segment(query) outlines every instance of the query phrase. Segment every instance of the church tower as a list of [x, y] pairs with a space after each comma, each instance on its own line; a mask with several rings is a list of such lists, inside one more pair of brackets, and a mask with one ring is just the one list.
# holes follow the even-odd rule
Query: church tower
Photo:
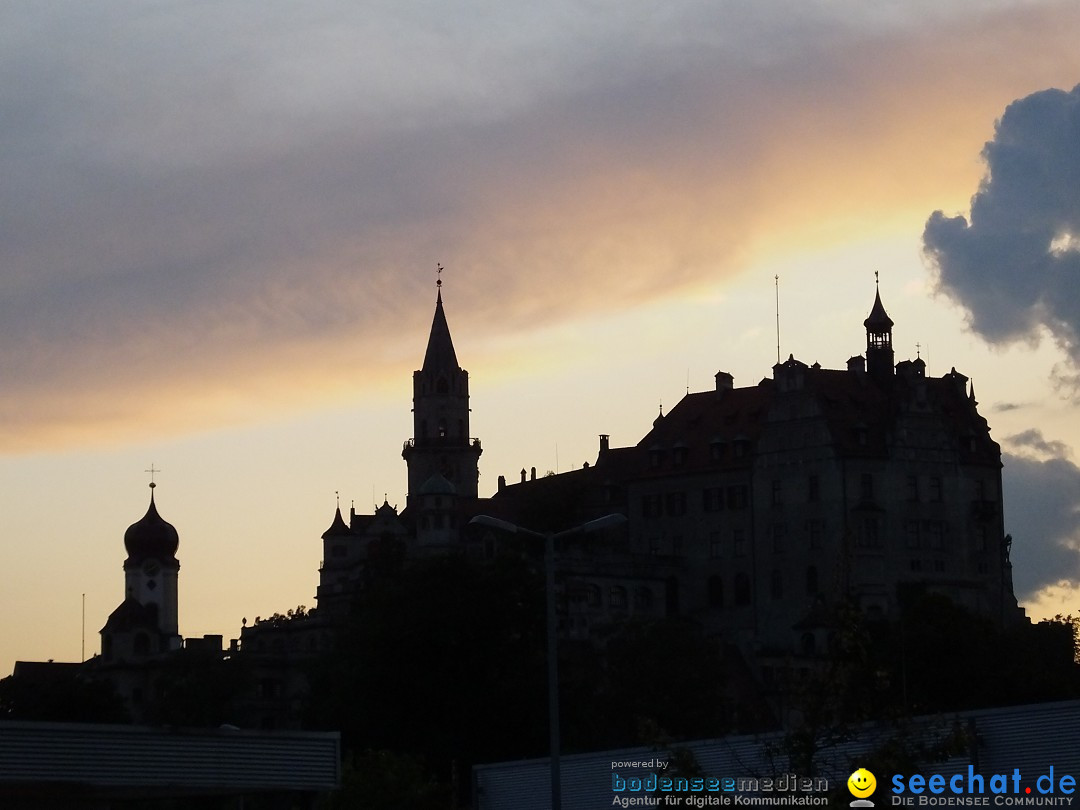
[[480, 441], [469, 437], [469, 403], [468, 372], [459, 366], [443, 307], [440, 278], [437, 282], [436, 306], [422, 368], [413, 374], [413, 407], [414, 437], [405, 443], [402, 455], [408, 466], [408, 503], [412, 504], [427, 481], [438, 474], [451, 483], [457, 497], [476, 498], [478, 491], [478, 459], [482, 452]]
[[179, 648], [182, 640], [178, 632], [178, 573], [180, 564], [176, 557], [179, 540], [177, 530], [159, 515], [154, 498], [155, 483], [150, 483], [151, 495], [149, 507], [143, 518], [128, 527], [123, 538], [127, 556], [123, 565], [125, 577], [125, 599], [111, 615], [102, 631], [102, 652], [106, 663], [141, 659]]
[[876, 283], [876, 292], [874, 304], [868, 317], [864, 322], [867, 340], [866, 355], [868, 375], [876, 379], [883, 380], [892, 376], [894, 367], [894, 354], [892, 346], [892, 328], [894, 324], [884, 309]]

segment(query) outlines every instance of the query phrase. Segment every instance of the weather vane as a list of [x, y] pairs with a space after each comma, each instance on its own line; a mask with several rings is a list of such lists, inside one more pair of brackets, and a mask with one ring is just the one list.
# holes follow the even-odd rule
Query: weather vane
[[437, 263], [437, 287], [441, 288], [442, 285], [441, 274], [443, 270], [441, 263]]

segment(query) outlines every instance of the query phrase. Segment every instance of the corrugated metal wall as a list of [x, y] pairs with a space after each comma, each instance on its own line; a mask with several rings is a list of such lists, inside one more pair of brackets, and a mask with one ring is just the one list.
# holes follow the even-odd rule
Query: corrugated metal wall
[[182, 791], [195, 790], [249, 791], [272, 790], [324, 791], [336, 788], [340, 780], [340, 736], [336, 733], [300, 733], [211, 730], [168, 730], [127, 726], [9, 722], [0, 722], [0, 785], [37, 784], [74, 784], [107, 789], [174, 786]]
[[[974, 733], [977, 744], [969, 753], [929, 765], [929, 772], [944, 774], [967, 773], [969, 763], [982, 775], [1009, 774], [1018, 767], [1027, 785], [1054, 766], [1055, 780], [1068, 773], [1080, 779], [1080, 700], [914, 718], [906, 730], [913, 743], [934, 744], [958, 729]], [[540, 759], [478, 766], [474, 769], [475, 803], [478, 810], [545, 810], [551, 806], [548, 759]], [[725, 738], [681, 744], [690, 752], [705, 775], [722, 777], [757, 777], [779, 775], [790, 771], [779, 734]], [[656, 756], [667, 758], [668, 753], [649, 748], [634, 748], [563, 757], [560, 761], [563, 810], [591, 810], [612, 805], [611, 775], [613, 762], [649, 760]], [[844, 783], [853, 769], [897, 730], [867, 727], [852, 741], [822, 749], [816, 757], [815, 776], [826, 776], [832, 785]], [[647, 776], [649, 769], [619, 768], [621, 778]], [[892, 775], [878, 775], [882, 790], [889, 790], [885, 781]]]

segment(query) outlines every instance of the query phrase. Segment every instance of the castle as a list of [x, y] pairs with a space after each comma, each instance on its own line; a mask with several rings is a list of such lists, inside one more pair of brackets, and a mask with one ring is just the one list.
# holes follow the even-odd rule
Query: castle
[[844, 369], [828, 369], [790, 357], [756, 385], [736, 388], [732, 375], [719, 371], [713, 390], [688, 394], [634, 446], [616, 447], [602, 434], [595, 463], [560, 475], [526, 476], [509, 486], [500, 475], [498, 491], [486, 499], [476, 492], [481, 441], [470, 437], [468, 373], [458, 364], [439, 287], [423, 365], [413, 376], [413, 436], [403, 445], [409, 484], [407, 506], [400, 513], [386, 502], [371, 515], [336, 515], [324, 536], [317, 605], [324, 618], [347, 613], [351, 595], [382, 567], [433, 554], [464, 553], [480, 559], [497, 555], [509, 540], [496, 529], [469, 524], [480, 513], [536, 530], [558, 530], [616, 512], [628, 518], [623, 528], [568, 542], [559, 550], [560, 623], [565, 636], [588, 639], [614, 621], [686, 615], [760, 663], [776, 657], [813, 657], [825, 650], [831, 630], [830, 604], [849, 599], [869, 616], [894, 617], [906, 593], [934, 592], [1003, 625], [1024, 619], [1013, 593], [1009, 545], [1003, 524], [1000, 454], [966, 377], [955, 370], [930, 378], [921, 358], [895, 363], [891, 320], [877, 291], [865, 326], [865, 353], [849, 358]]
[[[470, 436], [469, 375], [458, 362], [444, 308], [440, 279], [423, 365], [413, 374], [413, 436], [402, 445], [409, 483], [406, 507], [400, 512], [386, 501], [371, 514], [336, 511], [323, 538], [316, 609], [299, 615], [276, 616], [242, 628], [238, 650], [260, 663], [253, 713], [267, 726], [293, 723], [304, 686], [294, 663], [333, 648], [335, 632], [349, 613], [355, 595], [381, 573], [433, 555], [462, 554], [481, 560], [521, 548], [478, 514], [541, 531], [560, 531], [612, 513], [627, 517], [620, 527], [569, 538], [557, 548], [559, 622], [563, 636], [589, 641], [622, 620], [686, 616], [742, 654], [757, 679], [769, 680], [778, 661], [811, 663], [826, 650], [835, 627], [831, 607], [844, 600], [870, 616], [893, 617], [907, 594], [935, 592], [1004, 626], [1024, 619], [1013, 592], [1008, 538], [1003, 527], [1000, 447], [992, 439], [967, 378], [956, 370], [930, 378], [921, 359], [894, 362], [892, 323], [877, 291], [865, 325], [865, 351], [835, 370], [790, 357], [754, 386], [736, 387], [732, 375], [720, 370], [712, 390], [688, 394], [633, 446], [617, 447], [602, 433], [595, 463], [559, 475], [526, 475], [483, 498], [478, 493], [481, 441]], [[103, 627], [99, 668], [111, 673], [129, 704], [138, 703], [153, 677], [153, 660], [182, 647], [177, 625], [178, 533], [157, 512], [152, 490], [148, 512], [125, 533], [125, 599]], [[187, 640], [193, 647], [222, 646], [220, 637]]]

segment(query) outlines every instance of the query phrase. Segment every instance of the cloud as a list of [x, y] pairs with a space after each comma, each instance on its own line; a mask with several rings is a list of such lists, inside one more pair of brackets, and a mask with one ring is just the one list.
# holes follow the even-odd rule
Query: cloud
[[1015, 539], [1011, 555], [1016, 595], [1022, 600], [1032, 599], [1043, 589], [1063, 582], [1080, 583], [1080, 467], [1063, 458], [1040, 460], [1009, 454], [1003, 454], [1003, 487], [1005, 491], [1006, 529]]
[[[946, 188], [965, 141], [929, 152], [928, 121], [945, 119], [951, 133], [978, 131], [1001, 95], [1080, 61], [1069, 33], [1080, 16], [1073, 4], [999, 4], [972, 25], [967, 13], [986, 4], [916, 4], [906, 13], [880, 14], [857, 3], [842, 12], [808, 4], [693, 2], [672, 7], [627, 1], [617, 9], [567, 2], [536, 7], [473, 1], [449, 14], [439, 3], [263, 2], [255, 15], [247, 4], [155, 4], [115, 0], [94, 5], [58, 1], [7, 14], [0, 30], [0, 69], [17, 80], [0, 86], [0, 371], [0, 451], [251, 418], [253, 413], [301, 406], [347, 387], [356, 392], [413, 366], [423, 347], [402, 345], [401, 334], [422, 335], [430, 315], [433, 264], [447, 265], [447, 308], [495, 337], [722, 281], [757, 244], [779, 244], [823, 217], [868, 228]], [[988, 41], [1041, 58], [985, 61]]]
[[1041, 431], [1037, 429], [1029, 429], [1018, 434], [1006, 437], [1005, 441], [1015, 448], [1033, 451], [1037, 456], [1064, 459], [1071, 456], [1071, 448], [1064, 442], [1057, 440], [1048, 440], [1044, 438]]
[[[924, 248], [937, 269], [939, 288], [969, 311], [971, 328], [990, 342], [1003, 344], [1018, 341], [1036, 342], [1045, 334], [1052, 336], [1069, 358], [1071, 372], [1080, 364], [1080, 293], [1075, 281], [1080, 273], [1080, 128], [1080, 85], [1069, 91], [1051, 89], [1033, 93], [1010, 104], [996, 125], [994, 137], [982, 150], [988, 173], [971, 201], [970, 216], [948, 216], [939, 210], [930, 216], [924, 231]], [[1069, 377], [1068, 371], [1059, 371], [1059, 376]]]

